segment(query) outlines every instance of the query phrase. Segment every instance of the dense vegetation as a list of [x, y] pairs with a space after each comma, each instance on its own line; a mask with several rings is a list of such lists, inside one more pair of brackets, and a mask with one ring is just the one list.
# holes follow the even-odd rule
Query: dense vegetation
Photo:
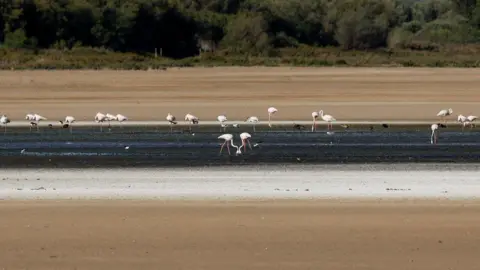
[[480, 0], [260, 0], [0, 0], [0, 68], [103, 68], [156, 68], [161, 66], [206, 64], [267, 65], [291, 64], [298, 65], [357, 65], [448, 66], [480, 66], [480, 57], [476, 45], [480, 40]]

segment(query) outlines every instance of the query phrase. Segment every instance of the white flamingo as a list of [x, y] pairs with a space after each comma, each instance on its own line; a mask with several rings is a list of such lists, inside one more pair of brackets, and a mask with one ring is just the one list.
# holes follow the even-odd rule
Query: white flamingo
[[191, 125], [194, 124], [198, 124], [199, 120], [197, 117], [189, 113], [185, 115], [185, 122], [189, 122], [190, 126], [189, 124], [189, 129], [191, 132], [192, 128]]
[[432, 124], [431, 127], [432, 132], [431, 135], [431, 144], [436, 144], [437, 142], [437, 136], [438, 138], [437, 134], [439, 126], [439, 124]]
[[176, 119], [176, 117], [170, 113], [168, 113], [166, 119], [169, 122], [170, 126], [170, 130], [172, 133], [173, 129], [172, 125], [176, 125], [177, 124]]
[[478, 117], [477, 116], [469, 115], [467, 118], [468, 121], [472, 122], [478, 119]]
[[319, 114], [323, 120], [327, 122], [327, 128], [328, 130], [332, 130], [333, 129], [331, 121], [332, 122], [337, 120], [331, 115], [324, 115], [324, 113], [322, 109], [321, 111], [320, 109]]
[[243, 146], [244, 148], [244, 152], [246, 152], [246, 142], [248, 142], [249, 147], [252, 151], [252, 149], [250, 141], [251, 135], [249, 133], [245, 132], [244, 132], [240, 134], [240, 137], [242, 142], [242, 146], [240, 146], [240, 150]]
[[453, 111], [450, 107], [449, 109], [444, 109], [440, 111], [437, 115], [438, 116], [445, 122], [446, 122], [446, 121], [445, 117], [450, 115], [454, 112]]
[[76, 121], [74, 117], [72, 116], [66, 116], [64, 121], [58, 121], [63, 125], [64, 123], [68, 125], [70, 132], [71, 134], [72, 132], [72, 128], [73, 130], [72, 124]]
[[220, 132], [221, 131], [223, 127], [224, 132], [227, 126], [223, 123], [226, 122], [228, 120], [226, 116], [227, 115], [219, 115], [217, 118], [217, 119], [220, 123], [221, 124], [220, 128]]
[[256, 132], [255, 126], [259, 121], [258, 117], [254, 116], [249, 116], [251, 117], [247, 118], [245, 122], [247, 122], [252, 123], [253, 127], [253, 131]]
[[107, 116], [104, 114], [100, 112], [98, 112], [95, 116], [95, 122], [100, 123], [100, 130], [102, 133], [103, 129], [103, 124], [106, 120], [107, 122]]
[[269, 127], [271, 127], [271, 119], [272, 115], [273, 115], [277, 112], [279, 111], [274, 107], [269, 107], [267, 111], [268, 111], [269, 120], [268, 118], [269, 123]]
[[219, 135], [218, 139], [224, 139], [225, 141], [221, 146], [220, 153], [221, 155], [224, 146], [227, 145], [227, 147], [229, 155], [231, 154], [229, 147], [228, 141], [229, 142], [230, 142], [233, 147], [237, 148], [236, 155], [241, 154], [241, 151], [239, 146], [234, 145], [233, 140], [233, 135], [231, 134], [224, 134], [220, 136]]
[[123, 124], [122, 123], [126, 121], [128, 121], [128, 119], [125, 115], [119, 114], [116, 115], [116, 120], [120, 123], [122, 128], [123, 128]]
[[3, 125], [4, 125], [4, 134], [6, 134], [7, 130], [7, 125], [11, 122], [9, 118], [5, 115], [2, 115], [0, 118], [0, 124]]
[[[30, 129], [31, 131], [31, 127], [34, 125], [37, 127], [37, 132], [39, 129], [38, 125], [40, 121], [45, 120], [47, 120], [48, 119], [38, 114], [27, 114], [25, 118], [26, 119], [32, 121]], [[32, 124], [33, 122], [34, 124]]]
[[316, 112], [312, 112], [313, 123], [312, 126], [312, 132], [316, 130], [316, 120], [319, 116], [319, 113], [315, 111]]

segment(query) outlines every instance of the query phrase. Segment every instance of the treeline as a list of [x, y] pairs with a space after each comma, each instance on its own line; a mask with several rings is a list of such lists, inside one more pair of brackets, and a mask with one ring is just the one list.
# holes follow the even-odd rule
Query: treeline
[[281, 49], [305, 50], [305, 48], [334, 47], [344, 50], [363, 50], [392, 49], [437, 51], [446, 46], [472, 44], [480, 42], [480, 0], [287, 0], [0, 0], [0, 47], [12, 49], [54, 49], [67, 50], [80, 47], [89, 47], [122, 52], [132, 52], [140, 54], [152, 54], [156, 51], [162, 56], [176, 59], [195, 56], [203, 52], [226, 55], [277, 56]]

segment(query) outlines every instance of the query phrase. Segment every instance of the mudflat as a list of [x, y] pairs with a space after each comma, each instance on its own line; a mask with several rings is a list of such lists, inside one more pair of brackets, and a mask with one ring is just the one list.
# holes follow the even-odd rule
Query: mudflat
[[476, 115], [480, 114], [477, 104], [480, 100], [480, 69], [388, 68], [300, 68], [278, 67], [218, 67], [214, 68], [175, 68], [162, 71], [0, 71], [0, 90], [2, 94], [0, 101], [0, 111], [14, 120], [24, 119], [25, 114], [31, 112], [38, 113], [52, 120], [62, 119], [67, 115], [73, 115], [79, 120], [92, 120], [97, 112], [126, 114], [131, 120], [164, 120], [168, 111], [182, 120], [186, 113], [191, 113], [204, 120], [215, 120], [219, 114], [226, 114], [230, 120], [243, 120], [252, 115], [258, 116], [260, 120], [268, 118], [267, 109], [271, 105], [280, 110], [272, 119], [277, 120], [310, 120], [312, 111], [322, 110], [340, 120], [434, 120], [441, 109], [452, 108], [455, 114]]
[[477, 269], [480, 250], [480, 203], [476, 201], [417, 201], [413, 200], [395, 201], [341, 201], [331, 200], [309, 201], [237, 201], [221, 202], [196, 201], [86, 201], [2, 201], [0, 209], [0, 268], [5, 269], [217, 269], [388, 269], [396, 270], [411, 269]]

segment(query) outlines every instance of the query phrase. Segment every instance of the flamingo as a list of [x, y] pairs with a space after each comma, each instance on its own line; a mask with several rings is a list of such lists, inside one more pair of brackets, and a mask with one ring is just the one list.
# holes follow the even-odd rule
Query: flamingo
[[432, 124], [431, 127], [432, 132], [431, 135], [431, 144], [436, 144], [437, 142], [437, 133], [439, 126], [439, 124]]
[[246, 151], [246, 142], [248, 142], [250, 148], [252, 151], [252, 149], [250, 141], [251, 135], [249, 133], [245, 132], [244, 132], [240, 134], [240, 137], [242, 142], [242, 146], [240, 146], [240, 150], [243, 146], [244, 148], [245, 153]]
[[[66, 124], [66, 127], [69, 127], [70, 131], [71, 134], [72, 132], [72, 125], [75, 121], [75, 118], [72, 116], [66, 116], [65, 120], [63, 121], [59, 121], [61, 124], [65, 126]], [[65, 125], [64, 124], [65, 122]]]
[[227, 126], [223, 123], [227, 121], [227, 119], [226, 115], [219, 115], [217, 118], [218, 122], [219, 121], [221, 125], [220, 131], [221, 131], [223, 127], [224, 132]]
[[111, 128], [111, 121], [116, 121], [117, 119], [115, 115], [108, 113], [104, 116], [106, 116], [106, 121], [108, 121], [108, 127]]
[[222, 145], [220, 150], [220, 154], [221, 154], [224, 146], [227, 145], [227, 147], [229, 155], [231, 154], [230, 151], [228, 142], [230, 142], [233, 147], [237, 148], [236, 155], [241, 154], [241, 150], [239, 149], [242, 148], [235, 145], [234, 146], [233, 139], [233, 135], [231, 134], [224, 134], [220, 136], [219, 135], [218, 139], [224, 139], [225, 141]]
[[167, 122], [168, 121], [170, 125], [170, 130], [172, 133], [173, 129], [172, 125], [176, 125], [177, 124], [176, 119], [177, 118], [170, 113], [169, 112], [166, 118]]
[[9, 118], [5, 115], [2, 115], [0, 118], [0, 124], [4, 125], [4, 135], [5, 135], [7, 131], [7, 127], [8, 123], [10, 123], [11, 122]]
[[100, 129], [101, 133], [103, 130], [103, 123], [107, 120], [107, 116], [104, 114], [100, 112], [98, 112], [95, 117], [95, 122], [99, 123], [101, 124]]
[[333, 116], [326, 114], [328, 115], [324, 115], [324, 113], [322, 109], [321, 111], [320, 109], [319, 114], [323, 120], [327, 122], [328, 123], [327, 125], [327, 129], [330, 130], [333, 128], [331, 123], [332, 121], [336, 121], [336, 120]]
[[316, 119], [318, 118], [319, 114], [318, 112], [312, 112], [313, 123], [312, 126], [312, 132], [316, 130]]
[[268, 111], [269, 118], [268, 122], [269, 120], [269, 127], [271, 127], [271, 116], [277, 112], [279, 111], [274, 107], [269, 107], [267, 111]]
[[468, 121], [472, 122], [476, 120], [477, 119], [479, 118], [477, 116], [469, 115], [467, 118]]
[[442, 121], [443, 119], [446, 124], [446, 122], [445, 117], [450, 115], [454, 112], [453, 111], [450, 107], [449, 109], [444, 109], [440, 111], [437, 115], [437, 116], [441, 117]]
[[185, 115], [185, 122], [189, 121], [188, 122], [190, 123], [189, 128], [190, 132], [191, 130], [191, 125], [194, 124], [198, 124], [199, 120], [197, 117], [189, 113]]
[[[118, 122], [122, 124], [124, 122], [128, 120], [128, 119], [125, 115], [119, 114], [117, 114], [116, 117], [115, 117]], [[122, 127], [123, 129], [123, 126]]]
[[[27, 120], [36, 122], [35, 123], [36, 128], [37, 126], [37, 132], [39, 129], [38, 125], [41, 120], [46, 120], [48, 119], [38, 114], [27, 114], [25, 118]], [[31, 130], [32, 125], [31, 123], [30, 132]]]
[[247, 122], [252, 123], [253, 127], [253, 131], [256, 132], [255, 126], [259, 121], [258, 117], [254, 116], [249, 116], [251, 117], [247, 118], [245, 122]]

